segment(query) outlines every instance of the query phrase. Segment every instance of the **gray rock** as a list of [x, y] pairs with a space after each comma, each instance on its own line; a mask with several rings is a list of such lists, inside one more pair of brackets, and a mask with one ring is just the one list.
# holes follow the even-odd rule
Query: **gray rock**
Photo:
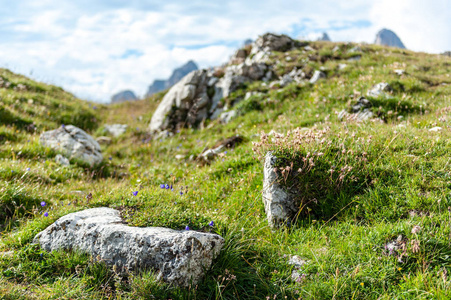
[[40, 137], [40, 142], [43, 146], [52, 148], [57, 151], [61, 151], [63, 155], [70, 159], [73, 158], [79, 159], [93, 166], [93, 165], [101, 163], [103, 159], [101, 152], [100, 145], [89, 135], [81, 129], [72, 125], [67, 125], [54, 130], [42, 133]]
[[66, 158], [60, 154], [59, 154], [55, 156], [55, 159], [56, 163], [57, 163], [64, 166], [68, 166], [70, 165], [70, 161]]
[[172, 87], [164, 97], [152, 117], [149, 128], [152, 132], [175, 128], [185, 124], [191, 126], [195, 125], [195, 123], [201, 121], [200, 117], [204, 117], [204, 115], [200, 115], [198, 114], [203, 108], [207, 106], [210, 101], [206, 91], [207, 81], [206, 70], [198, 70], [192, 72], [185, 76], [182, 80]]
[[104, 145], [110, 145], [112, 143], [112, 139], [109, 137], [103, 136], [99, 136], [101, 137], [97, 137], [96, 140], [99, 144]]
[[263, 187], [263, 200], [268, 222], [271, 227], [277, 227], [281, 224], [285, 223], [294, 216], [298, 210], [292, 198], [289, 194], [278, 182], [278, 176], [274, 171], [275, 165], [277, 158], [270, 152], [268, 152], [265, 157]]
[[372, 88], [372, 89], [368, 91], [367, 95], [371, 97], [375, 97], [376, 98], [382, 96], [387, 97], [388, 95], [387, 93], [391, 92], [392, 90], [388, 83], [382, 82], [377, 84]]
[[362, 49], [358, 46], [356, 46], [347, 51], [349, 53], [363, 52], [362, 51]]
[[232, 111], [229, 111], [221, 113], [219, 118], [221, 122], [221, 123], [226, 124], [228, 123], [237, 116], [237, 112], [234, 110], [230, 110]]
[[279, 35], [271, 33], [267, 33], [263, 35], [258, 37], [254, 44], [256, 46], [263, 49], [263, 48], [267, 48], [271, 51], [282, 51], [284, 52], [293, 48], [296, 44], [296, 42], [288, 36], [286, 35]]
[[393, 47], [402, 48], [406, 48], [400, 39], [393, 31], [386, 29], [382, 29], [377, 33], [376, 38], [374, 44], [379, 45], [383, 45]]
[[124, 124], [113, 124], [111, 125], [105, 125], [104, 128], [107, 133], [113, 135], [111, 136], [117, 137], [125, 133], [128, 127], [128, 125]]
[[171, 87], [180, 81], [185, 76], [193, 71], [198, 70], [198, 67], [194, 61], [190, 60], [187, 63], [180, 67], [175, 69], [174, 70], [171, 75], [167, 80], [155, 80], [151, 86], [150, 85], [146, 94], [146, 98], [154, 94], [167, 89]]
[[111, 97], [111, 102], [113, 103], [117, 103], [129, 101], [133, 101], [138, 100], [138, 99], [135, 94], [131, 91], [129, 90], [125, 90], [127, 91], [122, 91], [116, 94]]
[[50, 251], [62, 249], [68, 250], [73, 249], [88, 253], [95, 258], [99, 258], [103, 261], [121, 271], [128, 270], [134, 270], [150, 268], [156, 271], [158, 278], [175, 285], [186, 286], [197, 283], [202, 277], [206, 270], [210, 268], [212, 261], [219, 253], [225, 240], [219, 235], [188, 230], [178, 231], [166, 228], [154, 227], [141, 228], [128, 226], [124, 224], [120, 216], [120, 212], [110, 208], [100, 207], [69, 214], [59, 219], [43, 231], [36, 235], [33, 242], [39, 244], [46, 251]]
[[316, 70], [313, 75], [309, 82], [313, 84], [317, 82], [320, 78], [326, 78], [326, 74], [324, 72], [317, 70]]
[[352, 112], [355, 113], [363, 111], [365, 109], [372, 107], [372, 103], [367, 99], [364, 97], [360, 97], [356, 103], [352, 106]]
[[342, 110], [337, 116], [339, 120], [345, 120], [350, 121], [363, 122], [373, 118], [374, 114], [368, 109], [364, 109], [363, 111], [360, 111], [356, 113], [349, 113], [345, 110]]
[[359, 61], [361, 59], [361, 55], [356, 55], [358, 56], [354, 56], [347, 59], [347, 61]]

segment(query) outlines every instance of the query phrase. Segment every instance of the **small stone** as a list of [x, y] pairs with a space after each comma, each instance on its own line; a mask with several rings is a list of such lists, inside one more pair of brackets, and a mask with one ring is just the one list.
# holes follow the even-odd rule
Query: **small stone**
[[41, 145], [52, 148], [57, 151], [61, 151], [65, 157], [79, 159], [91, 165], [99, 164], [103, 159], [100, 146], [91, 136], [81, 129], [72, 125], [67, 125], [51, 131], [47, 131], [41, 134], [40, 139]]
[[317, 70], [316, 70], [313, 75], [309, 82], [313, 84], [317, 82], [320, 78], [326, 78], [326, 74], [324, 72]]
[[104, 128], [107, 133], [113, 135], [111, 136], [117, 137], [125, 133], [128, 127], [128, 125], [124, 124], [113, 124], [111, 125], [105, 125]]
[[434, 127], [430, 129], [428, 130], [432, 132], [437, 132], [442, 130], [442, 127], [437, 126], [435, 127]]
[[56, 163], [57, 163], [64, 166], [69, 166], [70, 164], [70, 163], [69, 159], [66, 158], [60, 154], [59, 154], [55, 156], [55, 159]]

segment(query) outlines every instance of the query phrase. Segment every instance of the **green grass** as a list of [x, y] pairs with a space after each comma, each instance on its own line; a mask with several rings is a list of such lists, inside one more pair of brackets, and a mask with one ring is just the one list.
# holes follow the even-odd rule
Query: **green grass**
[[[311, 42], [314, 51], [305, 52], [300, 48], [289, 51], [290, 61], [285, 61], [285, 53], [273, 53], [274, 70], [279, 77], [297, 67], [310, 76], [320, 67], [324, 66], [327, 77], [314, 85], [293, 83], [283, 88], [270, 88], [261, 82], [249, 83], [222, 101], [229, 106], [237, 101], [238, 117], [225, 126], [216, 121], [208, 121], [203, 129], [182, 129], [172, 137], [153, 141], [145, 130], [164, 92], [144, 100], [107, 106], [95, 105], [77, 99], [59, 88], [39, 83], [2, 69], [0, 77], [11, 84], [0, 89], [0, 299], [267, 299], [450, 299], [451, 249], [451, 60], [446, 57], [372, 45], [360, 45], [362, 53], [347, 53], [354, 45], [319, 42]], [[100, 205], [119, 209], [130, 226], [162, 226], [180, 230], [188, 226], [193, 230], [216, 232], [226, 238], [223, 250], [199, 284], [183, 289], [157, 281], [152, 269], [120, 276], [101, 262], [95, 262], [83, 253], [61, 251], [46, 253], [31, 243], [35, 235], [60, 217], [68, 213]], [[101, 145], [105, 162], [95, 169], [74, 160], [68, 168], [54, 162], [56, 153], [39, 145], [39, 133], [66, 124], [75, 124], [96, 137], [103, 135], [102, 126], [116, 123], [128, 124], [129, 128], [123, 136], [112, 138], [111, 145]], [[268, 226], [262, 201], [263, 157], [269, 149], [278, 156], [280, 183], [295, 195], [301, 211], [291, 223], [274, 230]], [[371, 109], [377, 119], [362, 123], [338, 121], [337, 112], [347, 109], [378, 82], [388, 82], [394, 91], [386, 97], [368, 98], [372, 103]], [[205, 148], [236, 134], [242, 135], [245, 140], [207, 166], [195, 159]], [[305, 275], [298, 280], [291, 280], [292, 267], [288, 262], [289, 255], [297, 255], [308, 261], [299, 272]], [[384, 246], [402, 234], [405, 248], [390, 255]], [[248, 90], [264, 93], [239, 102]], [[159, 188], [162, 183], [173, 184], [174, 191]], [[264, 136], [272, 130], [281, 133], [284, 137]], [[397, 76], [393, 69], [405, 69], [405, 75]], [[347, 61], [357, 54], [362, 56], [359, 61]], [[432, 132], [428, 129], [441, 126], [442, 131]], [[420, 231], [412, 233], [413, 226], [420, 226]], [[207, 225], [212, 219], [216, 225], [212, 228]], [[344, 69], [338, 69], [338, 64], [348, 64]], [[176, 160], [178, 154], [184, 155], [184, 159]]]

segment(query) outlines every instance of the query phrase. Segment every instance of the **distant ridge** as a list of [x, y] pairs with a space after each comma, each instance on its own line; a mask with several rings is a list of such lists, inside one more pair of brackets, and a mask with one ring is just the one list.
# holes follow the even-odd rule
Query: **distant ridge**
[[126, 91], [122, 91], [116, 94], [111, 97], [111, 103], [118, 103], [127, 101], [131, 101], [138, 100], [138, 99], [135, 94], [132, 91], [128, 90], [124, 90]]
[[327, 33], [325, 32], [324, 32], [321, 37], [318, 38], [318, 41], [331, 41], [331, 40]]
[[377, 33], [376, 38], [374, 44], [387, 46], [401, 48], [405, 49], [406, 48], [400, 39], [393, 31], [386, 29], [382, 29]]
[[185, 76], [189, 73], [193, 71], [198, 70], [198, 66], [197, 65], [194, 61], [191, 60], [187, 62], [187, 63], [180, 67], [175, 69], [170, 77], [166, 80], [154, 80], [153, 84], [149, 86], [148, 90], [146, 94], [146, 98], [154, 94], [169, 88], [174, 85], [178, 82]]

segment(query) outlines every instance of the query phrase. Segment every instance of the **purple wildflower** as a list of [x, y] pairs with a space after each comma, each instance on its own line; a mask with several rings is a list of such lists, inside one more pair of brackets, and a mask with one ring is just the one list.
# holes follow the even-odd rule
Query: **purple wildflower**
[[185, 230], [190, 230], [189, 226], [187, 226], [186, 225]]
[[169, 189], [170, 187], [167, 183], [165, 186], [166, 189]]
[[184, 192], [180, 191], [180, 195], [183, 195], [183, 193]]
[[44, 214], [45, 217], [48, 217], [49, 215], [48, 211], [47, 213], [46, 211]]
[[112, 159], [111, 155], [109, 158], [110, 162]]
[[134, 191], [133, 193], [132, 191], [133, 196], [137, 196], [138, 195], [138, 191]]
[[40, 203], [42, 207], [46, 206], [46, 202], [44, 201], [43, 201]]
[[26, 168], [26, 171], [30, 171], [30, 168]]
[[214, 221], [211, 221], [208, 225], [211, 227], [215, 226], [214, 225]]
[[164, 184], [160, 184], [160, 188], [163, 189], [165, 188], [165, 185]]

